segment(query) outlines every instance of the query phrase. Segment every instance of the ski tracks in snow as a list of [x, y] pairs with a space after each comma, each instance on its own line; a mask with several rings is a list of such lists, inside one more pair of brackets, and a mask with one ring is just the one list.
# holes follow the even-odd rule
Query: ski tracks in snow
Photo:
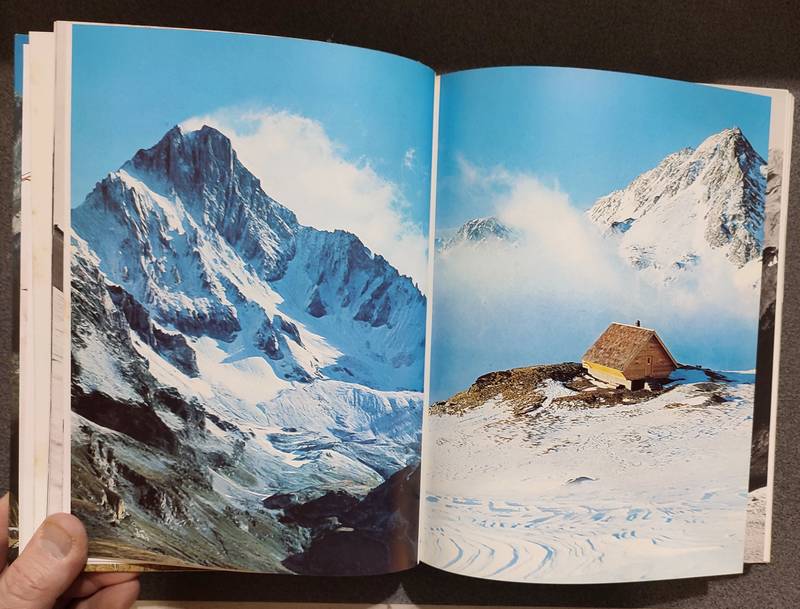
[[548, 404], [523, 420], [511, 420], [501, 401], [493, 401], [462, 415], [430, 416], [429, 443], [425, 458], [431, 463], [423, 511], [423, 562], [465, 575], [504, 580], [567, 583], [645, 580], [740, 571], [741, 567], [753, 384], [729, 384], [720, 388], [724, 399], [712, 399], [707, 384], [686, 384], [644, 402], [589, 409], [561, 407], [550, 402], [566, 390], [547, 386]]

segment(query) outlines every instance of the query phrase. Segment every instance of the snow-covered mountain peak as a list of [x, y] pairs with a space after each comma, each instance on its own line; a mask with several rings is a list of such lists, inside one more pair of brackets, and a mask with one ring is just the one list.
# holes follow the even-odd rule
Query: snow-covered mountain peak
[[421, 383], [425, 299], [410, 279], [399, 274], [385, 259], [366, 248], [357, 236], [345, 231], [322, 231], [299, 224], [294, 213], [267, 195], [256, 177], [240, 162], [230, 140], [218, 130], [205, 126], [192, 132], [174, 126], [151, 148], [139, 150], [127, 163], [104, 178], [73, 212], [73, 228], [100, 261], [100, 272], [123, 291], [117, 298], [146, 308], [148, 316], [166, 332], [181, 332], [190, 342], [206, 337], [223, 343], [225, 353], [251, 353], [266, 360], [280, 379], [308, 382], [316, 378], [335, 378], [384, 389], [417, 388]]
[[[176, 195], [196, 214], [199, 221], [217, 226], [229, 216], [237, 220], [242, 213], [250, 216], [247, 220], [260, 216], [274, 225], [283, 225], [280, 229], [298, 224], [295, 214], [264, 193], [259, 179], [242, 165], [228, 137], [214, 128], [204, 125], [199, 130], [187, 131], [178, 126], [173, 127], [151, 148], [140, 150], [120, 168], [158, 190], [165, 195]], [[239, 227], [228, 226], [228, 233]]]
[[763, 245], [765, 184], [762, 168], [765, 162], [737, 126], [709, 136], [696, 149], [686, 148], [667, 156], [654, 168], [640, 175], [626, 187], [599, 199], [587, 212], [588, 218], [601, 229], [606, 237], [619, 239], [620, 254], [638, 269], [652, 269], [668, 280], [674, 278], [675, 274], [697, 264], [705, 257], [721, 254], [737, 269], [760, 257]]
[[463, 245], [476, 245], [497, 242], [516, 243], [519, 237], [514, 230], [504, 224], [497, 218], [493, 216], [470, 219], [456, 230], [450, 237], [441, 240], [437, 249], [442, 252]]

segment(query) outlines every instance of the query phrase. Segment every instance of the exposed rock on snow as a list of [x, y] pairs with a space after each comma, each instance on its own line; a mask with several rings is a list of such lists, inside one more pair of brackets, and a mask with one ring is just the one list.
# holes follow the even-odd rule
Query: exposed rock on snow
[[540, 408], [548, 397], [543, 384], [545, 380], [554, 380], [562, 383], [566, 386], [584, 372], [580, 363], [563, 363], [565, 364], [526, 367], [488, 373], [479, 377], [471, 387], [453, 396], [447, 400], [433, 404], [430, 409], [432, 414], [460, 414], [482, 405], [491, 400], [501, 400], [512, 408], [515, 415], [523, 415]]
[[[302, 525], [313, 527], [312, 540], [305, 552], [289, 557], [284, 564], [297, 573], [315, 575], [337, 575], [378, 574], [408, 567], [414, 564], [418, 531], [417, 515], [419, 504], [420, 470], [419, 465], [407, 467], [397, 472], [360, 501], [338, 499], [326, 503], [327, 508], [336, 503], [336, 509], [326, 509], [324, 521], [317, 518]], [[299, 510], [305, 512], [311, 504], [286, 507], [286, 516], [292, 518]]]
[[196, 357], [194, 352], [183, 335], [179, 333], [169, 333], [162, 330], [153, 323], [146, 308], [134, 299], [129, 293], [119, 286], [111, 284], [107, 286], [109, 295], [116, 306], [124, 315], [130, 327], [141, 339], [178, 368], [181, 372], [191, 377], [196, 377], [198, 373]]

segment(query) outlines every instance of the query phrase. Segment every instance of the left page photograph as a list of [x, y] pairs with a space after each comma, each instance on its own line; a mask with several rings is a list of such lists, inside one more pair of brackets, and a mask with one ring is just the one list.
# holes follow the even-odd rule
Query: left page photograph
[[64, 24], [68, 34], [58, 50], [69, 54], [69, 187], [66, 195], [72, 233], [67, 242], [71, 271], [71, 508], [88, 526], [92, 558], [223, 569], [328, 575], [382, 573], [416, 565], [426, 305], [426, 280], [434, 74], [424, 65], [392, 55], [333, 44], [263, 36], [137, 27]]

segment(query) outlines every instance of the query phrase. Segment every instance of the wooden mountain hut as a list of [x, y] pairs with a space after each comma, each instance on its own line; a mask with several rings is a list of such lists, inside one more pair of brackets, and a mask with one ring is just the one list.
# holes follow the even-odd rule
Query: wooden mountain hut
[[624, 324], [614, 322], [607, 328], [582, 357], [582, 365], [592, 377], [604, 382], [632, 389], [641, 389], [646, 381], [653, 380], [666, 379], [679, 365], [660, 338], [655, 330], [635, 325]]

